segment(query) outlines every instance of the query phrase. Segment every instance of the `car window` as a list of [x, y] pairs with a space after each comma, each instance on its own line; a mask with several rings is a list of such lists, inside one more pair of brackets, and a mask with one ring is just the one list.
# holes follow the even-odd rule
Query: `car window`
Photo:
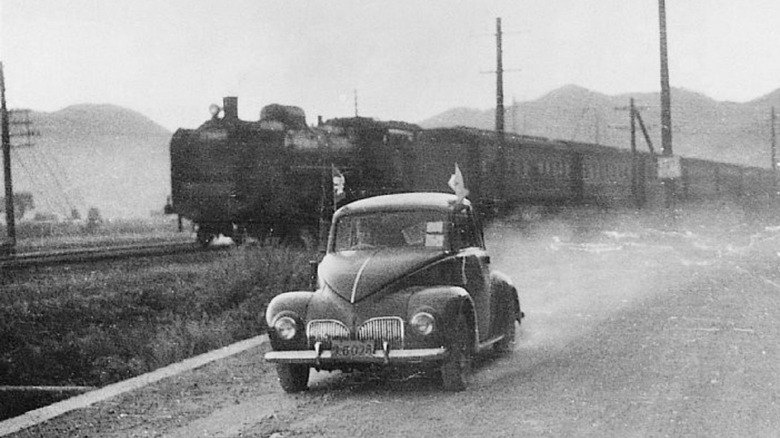
[[380, 212], [350, 215], [341, 217], [336, 224], [333, 248], [335, 252], [344, 251], [368, 250], [378, 248], [389, 248], [412, 247], [436, 250], [444, 250], [446, 243], [446, 214], [439, 211], [427, 210]]
[[481, 245], [477, 229], [468, 210], [463, 210], [455, 214], [453, 228], [454, 250], [472, 247], [480, 247]]

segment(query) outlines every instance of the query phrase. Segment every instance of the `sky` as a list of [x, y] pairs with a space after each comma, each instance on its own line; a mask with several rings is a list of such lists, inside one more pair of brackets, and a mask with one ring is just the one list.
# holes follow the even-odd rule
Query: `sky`
[[[495, 107], [496, 19], [502, 20], [505, 102], [534, 100], [563, 85], [574, 84], [608, 95], [660, 91], [658, 0], [407, 0], [389, 1], [367, 0], [239, 0], [218, 2], [209, 0], [0, 0], [0, 59], [4, 66], [8, 108], [50, 112], [81, 103], [114, 104], [137, 111], [168, 129], [197, 127], [209, 117], [209, 104], [222, 102], [224, 96], [238, 96], [240, 118], [256, 121], [263, 105], [278, 103], [303, 107], [310, 125], [318, 119], [358, 115], [385, 120], [421, 121], [455, 107], [486, 109]], [[698, 92], [720, 101], [747, 102], [780, 88], [779, 0], [666, 0], [670, 85]]]

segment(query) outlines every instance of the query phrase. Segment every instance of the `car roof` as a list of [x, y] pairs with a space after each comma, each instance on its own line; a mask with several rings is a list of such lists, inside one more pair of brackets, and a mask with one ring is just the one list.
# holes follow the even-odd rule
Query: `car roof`
[[[338, 216], [347, 214], [377, 211], [397, 211], [413, 209], [436, 209], [446, 211], [452, 211], [457, 199], [454, 194], [433, 192], [416, 192], [412, 193], [403, 193], [377, 196], [358, 200], [350, 203], [340, 208], [337, 212]], [[468, 200], [464, 199], [462, 204], [471, 205]]]

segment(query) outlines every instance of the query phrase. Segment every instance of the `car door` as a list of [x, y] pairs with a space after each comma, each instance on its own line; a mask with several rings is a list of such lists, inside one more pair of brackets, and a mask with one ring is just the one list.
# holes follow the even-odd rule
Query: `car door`
[[475, 306], [475, 310], [480, 340], [484, 340], [489, 335], [491, 307], [491, 300], [489, 284], [489, 258], [485, 249], [481, 233], [471, 208], [464, 208], [454, 214], [453, 227], [453, 242], [456, 250], [456, 254], [461, 276], [461, 283], [471, 296]]

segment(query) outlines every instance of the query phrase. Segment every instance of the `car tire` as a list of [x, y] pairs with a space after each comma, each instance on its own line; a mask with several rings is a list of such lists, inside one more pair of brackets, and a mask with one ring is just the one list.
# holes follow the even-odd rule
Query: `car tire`
[[506, 320], [504, 323], [503, 338], [495, 343], [493, 347], [495, 353], [502, 354], [506, 354], [512, 352], [514, 348], [516, 333], [516, 320], [514, 315], [507, 315]]
[[443, 389], [447, 391], [461, 391], [465, 389], [471, 374], [472, 359], [473, 351], [473, 333], [465, 315], [461, 314], [458, 318], [454, 334], [449, 346], [450, 354], [441, 368], [441, 373]]
[[306, 365], [286, 364], [277, 364], [277, 373], [281, 386], [285, 392], [290, 393], [300, 392], [306, 390], [308, 386], [310, 367]]
[[519, 311], [518, 307], [515, 303], [516, 308], [515, 311], [505, 315], [503, 331], [502, 329], [503, 338], [494, 344], [493, 351], [498, 354], [506, 354], [513, 351], [516, 337], [516, 325], [517, 315]]

